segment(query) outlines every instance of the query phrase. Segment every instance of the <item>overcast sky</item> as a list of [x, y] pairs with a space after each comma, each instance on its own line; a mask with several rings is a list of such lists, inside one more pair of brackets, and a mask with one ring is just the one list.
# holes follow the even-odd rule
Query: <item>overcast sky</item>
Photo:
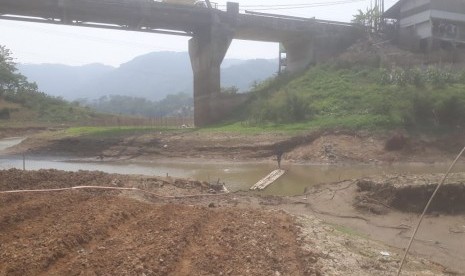
[[[106, 30], [68, 26], [62, 26], [32, 23], [17, 22], [0, 20], [0, 44], [12, 50], [17, 63], [58, 63], [72, 65], [80, 65], [92, 63], [100, 63], [117, 66], [130, 60], [139, 55], [155, 51], [187, 51], [187, 38], [174, 36], [112, 30]], [[260, 10], [260, 12], [272, 13], [305, 17], [349, 22], [358, 9], [366, 9], [370, 4], [370, 0], [251, 0], [243, 0], [238, 2], [243, 6], [260, 5], [268, 6], [275, 5], [306, 4], [315, 4], [341, 2], [345, 2], [345, 4], [314, 7], [302, 7], [294, 9], [282, 9]], [[249, 59], [258, 58], [278, 58], [278, 45], [273, 43], [248, 42], [235, 40], [228, 51], [227, 58]], [[387, 9], [398, 0], [385, 0]], [[224, 6], [226, 1], [212, 1]], [[258, 11], [259, 7], [254, 7], [254, 9]]]

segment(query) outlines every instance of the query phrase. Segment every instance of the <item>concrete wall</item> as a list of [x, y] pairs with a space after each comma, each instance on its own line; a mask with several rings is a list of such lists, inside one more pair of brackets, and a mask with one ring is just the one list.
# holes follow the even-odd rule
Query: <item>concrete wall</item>
[[432, 10], [431, 13], [431, 17], [437, 19], [441, 19], [451, 21], [465, 22], [465, 12], [463, 13], [450, 12], [446, 11], [436, 10]]
[[429, 10], [413, 15], [403, 18], [401, 18], [399, 23], [401, 28], [405, 28], [411, 26], [429, 21], [431, 17], [431, 11]]
[[425, 21], [427, 22], [418, 23], [420, 24], [415, 25], [416, 34], [420, 39], [432, 37], [432, 26], [430, 21]]
[[407, 0], [409, 1], [405, 1], [403, 5], [401, 7], [401, 13], [405, 13], [411, 10], [416, 9], [420, 7], [431, 3], [432, 0]]
[[[428, 21], [432, 18], [465, 22], [465, 0], [407, 0], [401, 7], [401, 14], [400, 27], [406, 27], [422, 23]], [[425, 34], [421, 29], [419, 32], [420, 35]]]
[[[433, 35], [436, 39], [462, 41], [465, 37], [465, 32], [463, 24], [465, 21], [465, 0], [408, 0], [404, 1], [400, 9], [400, 43], [411, 50], [424, 49], [427, 43], [427, 48], [431, 49], [432, 45], [437, 43], [433, 43]], [[453, 35], [449, 34], [447, 35], [443, 34], [439, 35], [439, 26], [445, 24], [453, 24], [456, 30]]]
[[432, 0], [431, 7], [434, 10], [443, 11], [460, 14], [465, 14], [465, 1], [461, 0]]

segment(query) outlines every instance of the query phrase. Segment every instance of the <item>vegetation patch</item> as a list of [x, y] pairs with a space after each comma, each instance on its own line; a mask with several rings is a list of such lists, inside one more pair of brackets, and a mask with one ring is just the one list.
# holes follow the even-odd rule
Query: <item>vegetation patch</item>
[[[28, 82], [25, 76], [19, 73], [13, 60], [11, 52], [3, 46], [0, 47], [0, 117], [4, 120], [22, 121], [51, 122], [57, 123], [70, 122], [82, 122], [99, 116], [91, 111], [78, 105], [69, 103], [60, 98], [50, 96], [44, 93], [39, 91], [36, 84]], [[10, 106], [15, 106], [14, 110]]]
[[256, 85], [247, 104], [238, 111], [234, 118], [242, 122], [219, 128], [227, 129], [252, 128], [291, 131], [334, 128], [356, 129], [367, 129], [371, 130], [405, 128], [423, 130], [451, 130], [465, 127], [465, 81], [464, 74], [433, 67], [422, 69], [417, 68], [407, 69], [396, 68], [388, 70], [383, 68], [368, 66], [352, 67], [348, 69], [335, 62], [316, 66], [299, 75], [283, 75]]
[[86, 136], [107, 137], [120, 136], [141, 134], [154, 132], [176, 130], [173, 128], [161, 128], [157, 127], [157, 128], [145, 126], [123, 126], [119, 127], [72, 127], [65, 130], [65, 135], [70, 136]]

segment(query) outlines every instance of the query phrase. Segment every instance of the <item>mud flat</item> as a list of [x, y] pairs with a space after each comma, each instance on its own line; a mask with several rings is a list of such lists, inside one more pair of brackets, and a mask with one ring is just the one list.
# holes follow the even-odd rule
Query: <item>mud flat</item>
[[[295, 212], [302, 213], [308, 210], [327, 222], [332, 223], [346, 228], [353, 233], [366, 236], [398, 248], [404, 248], [408, 242], [418, 221], [419, 216], [437, 184], [444, 174], [401, 174], [399, 175], [382, 175], [374, 177], [342, 181], [335, 183], [309, 187], [304, 197], [295, 198], [298, 205], [289, 208]], [[422, 256], [446, 266], [448, 272], [460, 275], [465, 275], [465, 214], [463, 206], [465, 192], [464, 186], [465, 174], [455, 173], [450, 175], [444, 186], [439, 190], [438, 197], [434, 200], [430, 211], [425, 218], [419, 231], [411, 251], [415, 255]]]
[[369, 164], [406, 162], [441, 163], [450, 161], [461, 148], [465, 137], [465, 133], [459, 133], [442, 137], [416, 136], [407, 136], [395, 147], [389, 147], [389, 143], [392, 139], [392, 134], [388, 133], [382, 134], [339, 130], [325, 131], [315, 131], [301, 134], [277, 133], [264, 133], [249, 134], [214, 132], [190, 130], [156, 131], [152, 133], [127, 133], [104, 136], [94, 135], [71, 136], [62, 130], [48, 130], [29, 137], [19, 145], [9, 149], [9, 154], [21, 154], [26, 152], [30, 155], [57, 156], [88, 158], [97, 158], [102, 157], [106, 160], [124, 160], [133, 159], [144, 160], [184, 158], [189, 158], [215, 160], [250, 160], [272, 161], [276, 156], [276, 152], [283, 152], [283, 162], [300, 163], [305, 162], [323, 164]]
[[[358, 180], [356, 184], [360, 193], [356, 199], [355, 205], [360, 208], [364, 208], [371, 211], [381, 213], [388, 212], [388, 209], [393, 208], [405, 212], [421, 213], [442, 178], [441, 174], [425, 174], [423, 175], [405, 175], [378, 177]], [[428, 212], [431, 214], [465, 214], [465, 173], [455, 173], [449, 177], [446, 184], [441, 187], [431, 204]]]
[[[309, 204], [309, 198], [291, 197], [258, 196], [247, 193], [224, 193], [208, 183], [190, 180], [109, 174], [98, 172], [66, 172], [54, 170], [24, 171], [12, 170], [0, 171], [0, 191], [24, 189], [45, 189], [78, 186], [104, 186], [142, 189], [151, 193], [136, 191], [91, 190], [72, 190], [49, 193], [34, 193], [0, 194], [0, 275], [198, 275], [391, 275], [396, 271], [401, 253], [400, 249], [373, 240], [348, 228], [323, 221], [317, 208], [324, 206]], [[440, 275], [446, 272], [446, 268], [422, 258], [411, 256], [403, 275]]]

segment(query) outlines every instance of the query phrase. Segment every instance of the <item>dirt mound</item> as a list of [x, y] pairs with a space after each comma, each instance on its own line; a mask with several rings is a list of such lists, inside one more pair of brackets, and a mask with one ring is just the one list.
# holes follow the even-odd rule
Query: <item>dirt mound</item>
[[[392, 178], [379, 181], [371, 179], [364, 179], [358, 180], [357, 184], [359, 193], [356, 197], [354, 205], [359, 208], [366, 209], [378, 214], [382, 214], [387, 212], [389, 208], [394, 208], [403, 211], [421, 213], [433, 193], [439, 182], [440, 175], [431, 175], [427, 176], [423, 176], [419, 179], [414, 176], [409, 176], [397, 177], [395, 182]], [[450, 214], [460, 214], [465, 213], [465, 175], [461, 174], [454, 174], [454, 179], [450, 181], [440, 189], [433, 200], [428, 213], [436, 212]]]
[[[0, 172], [0, 191], [10, 188], [51, 188], [90, 185], [108, 184], [120, 187], [140, 187], [158, 194], [175, 195], [198, 194], [194, 197], [172, 197], [144, 196], [138, 191], [114, 191], [72, 190], [50, 193], [30, 193], [0, 194], [0, 275], [368, 275], [390, 275], [396, 270], [400, 254], [392, 247], [387, 256], [380, 256], [380, 252], [388, 249], [385, 245], [354, 236], [347, 228], [338, 230], [318, 219], [307, 215], [312, 210], [307, 208], [308, 204], [301, 205], [301, 198], [262, 197], [246, 193], [223, 194], [211, 196], [203, 194], [206, 189], [213, 189], [207, 183], [188, 180], [118, 175], [84, 171], [73, 173], [52, 170], [32, 172], [28, 171], [10, 170]], [[405, 275], [441, 275], [444, 268], [422, 259], [412, 258], [408, 263]], [[299, 205], [306, 216], [294, 217], [280, 210], [296, 210]]]
[[[115, 191], [74, 190], [55, 193], [42, 193], [0, 194], [0, 275], [209, 275], [221, 273], [227, 275], [320, 275], [316, 265], [317, 255], [301, 249], [298, 238], [298, 229], [290, 216], [280, 212], [268, 212], [235, 208], [210, 208], [202, 202], [200, 206], [169, 203], [171, 199], [151, 198], [153, 204], [135, 193]], [[158, 194], [196, 194], [213, 190], [214, 187], [205, 182], [177, 179], [166, 179], [108, 174], [97, 172], [67, 172], [54, 170], [22, 171], [14, 170], [0, 171], [0, 190], [25, 189], [45, 189], [83, 185], [96, 186], [138, 187], [154, 191]]]
[[0, 275], [210, 275], [320, 275], [314, 266], [317, 256], [300, 249], [297, 232], [290, 217], [282, 213], [220, 208], [221, 209], [173, 204], [157, 205], [144, 203], [114, 195], [97, 195], [92, 193], [71, 191], [58, 194], [12, 195], [0, 195]]

